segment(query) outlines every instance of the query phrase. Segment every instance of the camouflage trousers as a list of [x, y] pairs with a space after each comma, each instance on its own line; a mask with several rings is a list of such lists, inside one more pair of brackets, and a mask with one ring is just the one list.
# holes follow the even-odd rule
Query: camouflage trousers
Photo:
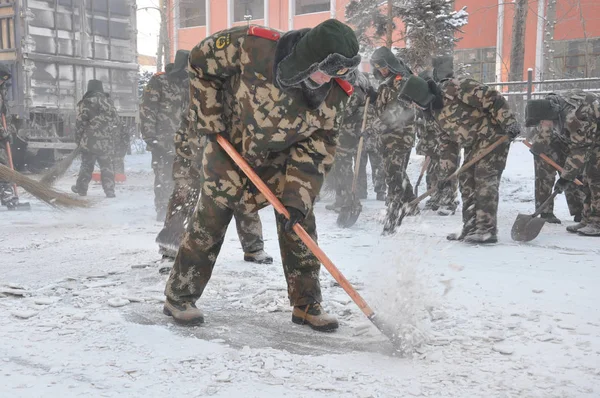
[[[200, 186], [199, 180], [183, 180], [179, 179], [175, 181], [175, 186], [170, 198], [164, 226], [173, 230], [181, 230], [182, 236], [192, 216], [200, 195]], [[264, 249], [264, 245], [261, 220], [257, 212], [245, 214], [234, 210], [234, 215], [238, 236], [244, 253], [252, 253]]]
[[[499, 199], [499, 187], [502, 174], [504, 170], [510, 147], [510, 143], [504, 143], [474, 165], [459, 175], [459, 183], [462, 199], [463, 232], [468, 233], [472, 232], [497, 234], [497, 214]], [[495, 140], [479, 140], [471, 147], [464, 148], [464, 164], [475, 157], [485, 148], [493, 143]]]
[[399, 208], [415, 199], [413, 188], [407, 174], [407, 169], [410, 157], [410, 150], [388, 150], [383, 155], [384, 171], [388, 192], [386, 202], [387, 207]]
[[[535, 181], [535, 204], [536, 210], [551, 196], [558, 171], [539, 157], [537, 155], [534, 159]], [[583, 188], [574, 185], [565, 190], [565, 194], [570, 214], [574, 216], [582, 213], [585, 196], [585, 192]], [[568, 146], [560, 141], [555, 140], [544, 149], [544, 154], [560, 165], [564, 165], [568, 155]], [[554, 209], [554, 200], [542, 211], [545, 213], [553, 213]]]
[[105, 194], [114, 193], [115, 189], [114, 164], [111, 156], [98, 155], [88, 151], [83, 150], [81, 154], [81, 165], [78, 177], [76, 183], [77, 190], [80, 192], [87, 192], [90, 181], [91, 181], [96, 162], [99, 164], [100, 169], [102, 186]]
[[[3, 206], [7, 204], [15, 198], [13, 184], [7, 181], [0, 181], [0, 202]], [[0, 140], [0, 164], [4, 165], [8, 167], [8, 162], [5, 149], [4, 143]]]
[[154, 185], [154, 192], [155, 196], [154, 201], [156, 212], [160, 216], [166, 213], [168, 206], [170, 196], [174, 186], [172, 174], [174, 155], [163, 151], [152, 151], [152, 168], [155, 174]]
[[[457, 204], [457, 197], [458, 183], [455, 178], [448, 187], [441, 191], [436, 191], [427, 202], [428, 206], [449, 206], [455, 208]], [[430, 162], [426, 170], [426, 185], [428, 190], [437, 186], [440, 181], [440, 158], [438, 154], [430, 156]], [[451, 161], [454, 165], [449, 171], [449, 175], [457, 170], [460, 157], [460, 153], [458, 150], [452, 158]]]
[[386, 191], [385, 174], [383, 168], [383, 162], [381, 156], [377, 151], [366, 148], [363, 148], [359, 167], [358, 184], [357, 191], [358, 189], [359, 196], [366, 197], [367, 193], [367, 160], [370, 164], [372, 181], [375, 193], [385, 193]]
[[592, 224], [600, 227], [600, 146], [596, 145], [592, 150], [584, 172], [584, 183], [583, 190], [585, 194], [585, 199], [583, 205], [583, 222], [587, 224]]
[[[165, 294], [169, 300], [176, 302], [194, 302], [200, 298], [210, 278], [224, 239], [227, 228], [234, 213], [232, 209], [220, 205], [207, 195], [201, 195], [189, 225], [185, 233], [170, 275], [165, 288]], [[277, 229], [283, 266], [288, 288], [288, 297], [292, 306], [298, 306], [322, 301], [319, 277], [320, 263], [294, 232], [286, 233], [282, 230], [281, 225], [277, 221]], [[315, 218], [311, 209], [301, 224], [316, 242], [317, 238]]]

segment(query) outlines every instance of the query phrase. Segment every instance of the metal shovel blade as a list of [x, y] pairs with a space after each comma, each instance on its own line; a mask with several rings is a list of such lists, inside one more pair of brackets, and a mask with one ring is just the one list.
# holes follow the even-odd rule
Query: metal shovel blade
[[518, 215], [512, 227], [511, 232], [511, 237], [514, 241], [518, 241], [527, 242], [532, 240], [536, 238], [539, 234], [543, 227], [546, 222], [545, 218], [537, 217], [532, 217], [532, 215], [524, 214], [518, 214]]
[[362, 210], [362, 206], [359, 199], [353, 194], [350, 199], [342, 206], [339, 214], [337, 220], [337, 225], [342, 228], [349, 228], [355, 224], [359, 217]]
[[158, 245], [170, 250], [177, 252], [183, 236], [185, 229], [184, 222], [185, 224], [186, 215], [182, 212], [178, 212], [180, 213], [175, 214], [158, 234], [155, 241]]

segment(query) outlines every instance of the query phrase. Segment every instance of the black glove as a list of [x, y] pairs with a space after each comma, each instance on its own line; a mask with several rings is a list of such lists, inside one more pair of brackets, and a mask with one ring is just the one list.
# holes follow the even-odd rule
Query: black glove
[[370, 105], [375, 105], [377, 98], [378, 93], [376, 89], [372, 86], [369, 86], [367, 89], [367, 94], [369, 98], [370, 102]]
[[450, 187], [451, 183], [451, 179], [442, 179], [444, 180], [440, 180], [437, 184], [437, 190], [440, 192]]
[[290, 215], [289, 219], [285, 218], [284, 216], [280, 216], [280, 220], [284, 232], [288, 233], [292, 232], [294, 225], [304, 220], [305, 216], [299, 209], [293, 207], [285, 206]]
[[559, 193], [563, 193], [573, 182], [569, 180], [565, 179], [561, 177], [561, 178], [558, 179], [554, 186], [554, 191], [556, 191]]
[[518, 123], [513, 123], [512, 125], [508, 126], [505, 130], [505, 134], [509, 136], [511, 140], [512, 141], [513, 141], [520, 135], [521, 131], [520, 127]]

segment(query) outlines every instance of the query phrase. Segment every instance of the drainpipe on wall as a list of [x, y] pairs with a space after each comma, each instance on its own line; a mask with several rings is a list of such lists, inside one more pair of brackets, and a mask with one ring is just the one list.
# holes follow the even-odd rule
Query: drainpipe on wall
[[264, 0], [264, 26], [269, 27], [269, 0]]
[[498, 6], [497, 29], [496, 52], [496, 71], [495, 69], [496, 81], [498, 82], [502, 81], [502, 62], [503, 42], [504, 20], [504, 0], [498, 0]]
[[288, 30], [293, 30], [294, 28], [294, 24], [295, 6], [295, 1], [293, 0], [288, 0]]
[[178, 33], [180, 25], [180, 8], [179, 6], [180, 0], [173, 0], [173, 9], [174, 17], [172, 37], [173, 37], [173, 43], [172, 45], [173, 49], [173, 53], [176, 53], [178, 50]]
[[233, 15], [233, 7], [232, 0], [227, 0], [227, 27], [228, 29], [232, 27]]
[[330, 17], [333, 19], [335, 19], [337, 14], [337, 11], [336, 0], [330, 0]]
[[536, 41], [536, 47], [535, 70], [535, 80], [540, 80], [544, 69], [544, 38], [545, 16], [545, 0], [538, 0], [537, 22]]
[[210, 27], [211, 7], [211, 0], [206, 0], [205, 3], [205, 10], [206, 18], [205, 23], [206, 37], [207, 37], [211, 34], [210, 30], [211, 26]]

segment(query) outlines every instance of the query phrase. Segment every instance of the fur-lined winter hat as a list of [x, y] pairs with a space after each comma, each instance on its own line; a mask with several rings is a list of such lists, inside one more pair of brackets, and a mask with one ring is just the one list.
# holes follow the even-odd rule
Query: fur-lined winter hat
[[174, 65], [174, 63], [170, 63], [165, 66], [165, 73], [169, 74], [173, 69]]
[[277, 78], [280, 83], [286, 86], [294, 86], [306, 80], [313, 72], [320, 71], [332, 77], [346, 78], [359, 66], [361, 58], [358, 54], [359, 46], [355, 33], [350, 27], [335, 19], [329, 19], [309, 30], [297, 43], [291, 53], [282, 60], [278, 66]]
[[433, 77], [436, 82], [439, 82], [443, 80], [452, 78], [454, 76], [453, 57], [451, 56], [440, 56], [432, 59], [433, 73]]
[[391, 72], [404, 78], [412, 75], [412, 71], [400, 57], [395, 56], [389, 48], [385, 47], [380, 47], [371, 55], [370, 61], [373, 71], [374, 76], [380, 80], [384, 77], [379, 73], [379, 69], [384, 68], [388, 68]]
[[169, 75], [176, 75], [187, 70], [189, 56], [190, 52], [186, 50], [178, 50], [176, 54], [172, 69], [166, 73]]
[[93, 79], [88, 81], [87, 89], [87, 93], [96, 92], [104, 93], [102, 81]]
[[6, 66], [4, 65], [0, 65], [0, 83], [5, 81], [9, 80], [12, 76], [10, 69]]
[[431, 92], [430, 86], [428, 82], [424, 79], [420, 77], [415, 75], [411, 75], [405, 82], [400, 94], [403, 97], [411, 101], [424, 108], [428, 107], [435, 98], [435, 94]]
[[534, 99], [527, 102], [525, 110], [525, 127], [533, 127], [539, 124], [543, 120], [558, 120], [559, 118], [560, 109], [555, 102], [548, 99]]

